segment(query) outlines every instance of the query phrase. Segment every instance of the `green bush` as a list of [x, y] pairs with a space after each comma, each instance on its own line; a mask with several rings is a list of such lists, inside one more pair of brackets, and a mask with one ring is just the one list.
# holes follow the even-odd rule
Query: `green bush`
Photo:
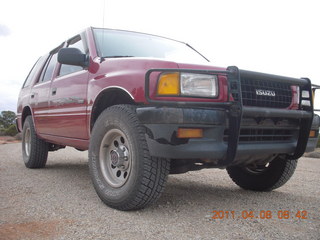
[[10, 125], [6, 130], [5, 128], [5, 135], [10, 136], [14, 136], [18, 133], [14, 124]]

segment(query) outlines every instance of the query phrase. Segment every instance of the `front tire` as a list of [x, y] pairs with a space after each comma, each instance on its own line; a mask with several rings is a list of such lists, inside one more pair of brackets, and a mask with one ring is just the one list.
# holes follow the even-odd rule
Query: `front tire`
[[232, 166], [227, 168], [227, 171], [232, 180], [239, 186], [244, 189], [258, 191], [270, 191], [280, 187], [286, 183], [290, 179], [294, 172], [296, 168], [298, 160], [290, 160], [283, 158], [278, 157], [266, 165], [259, 165], [237, 166]]
[[89, 164], [90, 174], [96, 191], [101, 200], [110, 207], [121, 210], [127, 210], [140, 209], [152, 203], [158, 199], [163, 191], [170, 167], [170, 160], [168, 159], [150, 157], [145, 137], [145, 128], [140, 124], [136, 115], [135, 107], [130, 105], [117, 105], [104, 110], [98, 118], [92, 131], [89, 149]]
[[23, 127], [22, 136], [22, 153], [24, 162], [26, 167], [29, 168], [41, 168], [45, 167], [47, 161], [48, 151], [48, 144], [37, 136], [36, 133], [34, 126], [32, 117], [31, 116], [27, 116], [24, 123]]

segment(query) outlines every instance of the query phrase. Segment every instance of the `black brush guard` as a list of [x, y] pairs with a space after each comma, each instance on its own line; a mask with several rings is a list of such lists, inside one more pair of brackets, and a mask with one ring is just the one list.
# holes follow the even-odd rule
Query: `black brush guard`
[[[307, 145], [313, 117], [313, 107], [311, 83], [310, 79], [304, 78], [300, 79], [280, 76], [256, 72], [241, 70], [234, 66], [229, 66], [226, 71], [204, 70], [180, 69], [151, 69], [146, 73], [145, 80], [145, 99], [151, 104], [164, 106], [187, 107], [198, 107], [221, 108], [225, 109], [228, 113], [229, 123], [228, 129], [231, 134], [228, 138], [228, 145], [226, 157], [219, 163], [222, 165], [228, 165], [233, 162], [236, 156], [240, 133], [241, 121], [243, 117], [277, 117], [299, 119], [300, 121], [299, 136], [298, 135], [297, 145], [293, 154], [288, 156], [289, 159], [299, 159], [304, 153]], [[150, 75], [153, 73], [171, 73], [173, 72], [180, 72], [217, 75], [223, 75], [227, 76], [228, 82], [228, 102], [184, 102], [153, 99], [150, 96]], [[265, 81], [271, 81], [285, 83], [292, 85], [299, 86], [300, 92], [300, 97], [299, 110], [279, 109], [273, 108], [246, 106], [243, 105], [241, 90], [241, 78], [248, 78]], [[309, 106], [302, 106], [302, 100], [310, 102]], [[306, 91], [309, 93], [308, 97], [302, 97], [302, 91]], [[229, 99], [231, 95], [235, 99]]]

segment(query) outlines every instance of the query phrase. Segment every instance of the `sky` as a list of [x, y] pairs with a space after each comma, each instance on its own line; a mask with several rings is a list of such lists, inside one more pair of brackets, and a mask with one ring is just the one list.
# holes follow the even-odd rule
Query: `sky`
[[[16, 103], [20, 89], [32, 66], [38, 58], [88, 26], [130, 30], [154, 34], [171, 38], [189, 43], [211, 61], [212, 65], [223, 67], [236, 66], [243, 69], [294, 77], [307, 77], [311, 79], [312, 83], [320, 85], [320, 19], [319, 8], [320, 2], [316, 0], [295, 1], [279, 0], [178, 0], [90, 0], [57, 0], [53, 1], [27, 0], [12, 0], [8, 1], [0, 0], [0, 111], [5, 110], [16, 111]], [[320, 108], [320, 90], [316, 99], [317, 108]]]

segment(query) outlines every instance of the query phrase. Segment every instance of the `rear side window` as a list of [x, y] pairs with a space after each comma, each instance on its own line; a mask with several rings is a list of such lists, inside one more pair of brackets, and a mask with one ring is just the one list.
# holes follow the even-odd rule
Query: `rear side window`
[[[71, 65], [62, 64], [60, 70], [59, 76], [63, 76], [69, 74], [79, 71], [83, 70], [83, 67], [79, 66], [75, 66]], [[78, 36], [74, 38], [68, 43], [68, 48], [76, 48], [83, 52], [84, 53], [86, 52], [84, 46], [83, 41], [82, 41], [80, 36]]]
[[40, 71], [48, 57], [48, 55], [45, 56], [41, 57], [40, 57], [34, 65], [24, 83], [22, 88], [28, 87], [33, 81], [36, 76], [38, 76], [39, 71]]

